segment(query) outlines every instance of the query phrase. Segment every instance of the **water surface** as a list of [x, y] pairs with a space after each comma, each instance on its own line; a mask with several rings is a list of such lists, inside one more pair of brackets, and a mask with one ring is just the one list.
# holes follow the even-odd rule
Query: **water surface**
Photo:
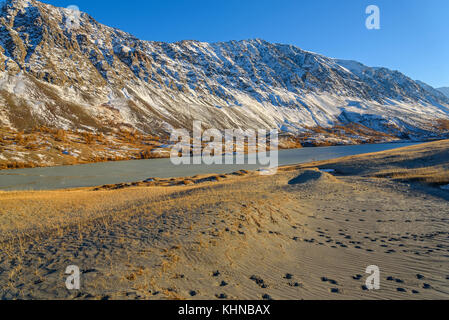
[[[186, 177], [201, 174], [209, 174], [216, 173], [220, 174], [234, 172], [242, 169], [251, 170], [259, 169], [259, 165], [186, 165], [176, 166], [171, 163], [170, 159], [152, 159], [150, 160], [142, 160], [89, 164], [81, 165], [25, 169], [9, 170], [0, 171], [0, 190], [45, 190], [96, 186], [126, 182], [135, 182], [144, 180], [150, 177], [165, 178]], [[388, 143], [386, 144], [375, 144], [309, 148], [286, 150], [279, 150], [279, 166], [322, 160], [328, 160], [341, 157], [388, 150], [418, 144], [416, 143]]]

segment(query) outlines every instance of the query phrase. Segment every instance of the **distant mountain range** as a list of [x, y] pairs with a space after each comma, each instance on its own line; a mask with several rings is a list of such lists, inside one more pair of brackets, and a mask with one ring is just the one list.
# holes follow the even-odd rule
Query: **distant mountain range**
[[428, 85], [411, 79], [402, 73], [384, 68], [372, 68], [357, 62], [330, 58], [289, 45], [270, 43], [260, 39], [212, 43], [189, 41], [170, 43], [142, 41], [127, 33], [101, 24], [85, 13], [80, 14], [79, 26], [69, 22], [74, 12], [32, 0], [6, 0], [0, 6], [0, 125], [21, 130], [41, 125], [67, 129], [101, 130], [105, 131], [117, 128], [132, 128], [151, 134], [166, 134], [173, 128], [191, 128], [192, 120], [201, 120], [206, 126], [220, 128], [276, 128], [294, 134], [312, 127], [325, 127], [355, 123], [381, 132], [414, 138], [437, 137], [442, 134], [436, 128], [437, 121], [449, 119], [449, 100], [447, 88], [437, 90]]

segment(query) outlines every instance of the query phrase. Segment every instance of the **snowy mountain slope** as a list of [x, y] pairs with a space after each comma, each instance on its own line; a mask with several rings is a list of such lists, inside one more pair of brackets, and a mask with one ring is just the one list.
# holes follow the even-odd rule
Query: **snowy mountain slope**
[[218, 43], [204, 43], [193, 41], [170, 43], [142, 41], [125, 32], [102, 25], [85, 13], [80, 14], [79, 26], [68, 23], [73, 15], [72, 11], [31, 0], [5, 0], [0, 13], [0, 123], [4, 126], [21, 129], [43, 124], [68, 129], [108, 130], [119, 127], [135, 128], [146, 133], [158, 134], [167, 133], [174, 127], [191, 128], [192, 120], [201, 120], [208, 126], [222, 129], [234, 127], [251, 128], [276, 128], [294, 133], [303, 131], [305, 127], [330, 126], [339, 123], [356, 122], [376, 130], [400, 135], [425, 136], [437, 134], [431, 125], [438, 119], [449, 119], [449, 98], [432, 87], [412, 80], [399, 72], [381, 68], [370, 68], [357, 62], [333, 59], [288, 45], [273, 44], [259, 39]]
[[441, 92], [449, 98], [449, 87], [444, 87], [440, 88], [437, 88], [437, 90]]

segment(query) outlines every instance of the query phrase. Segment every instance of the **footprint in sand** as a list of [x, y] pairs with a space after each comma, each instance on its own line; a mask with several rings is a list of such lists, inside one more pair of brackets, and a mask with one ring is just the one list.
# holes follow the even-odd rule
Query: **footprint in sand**
[[301, 287], [302, 285], [300, 283], [296, 282], [292, 283], [289, 283], [289, 286], [294, 287]]
[[334, 280], [330, 279], [326, 277], [323, 277], [322, 276], [321, 281], [325, 282], [329, 282], [329, 283], [334, 285], [338, 285], [338, 282]]
[[268, 288], [268, 286], [264, 281], [263, 279], [257, 276], [254, 275], [250, 277], [250, 280], [254, 281], [254, 282], [262, 288]]
[[191, 290], [189, 293], [191, 297], [193, 297], [197, 295], [199, 293], [195, 292], [197, 291]]
[[336, 294], [340, 293], [340, 289], [336, 288], [332, 288], [328, 290], [332, 293], [338, 293]]

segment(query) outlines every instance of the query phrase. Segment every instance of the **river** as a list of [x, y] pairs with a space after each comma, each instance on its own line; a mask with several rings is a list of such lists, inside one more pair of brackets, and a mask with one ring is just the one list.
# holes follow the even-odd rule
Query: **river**
[[[152, 159], [150, 160], [141, 160], [87, 164], [83, 165], [37, 168], [28, 169], [6, 170], [0, 171], [0, 190], [44, 190], [100, 186], [100, 185], [142, 181], [150, 177], [165, 178], [186, 177], [201, 174], [210, 174], [215, 173], [219, 174], [235, 172], [242, 169], [253, 170], [260, 168], [256, 165], [184, 165], [176, 166], [171, 163], [170, 159]], [[297, 164], [320, 160], [328, 160], [341, 157], [382, 151], [414, 145], [418, 143], [388, 143], [384, 144], [374, 144], [325, 147], [315, 147], [299, 149], [279, 150], [279, 166]]]

